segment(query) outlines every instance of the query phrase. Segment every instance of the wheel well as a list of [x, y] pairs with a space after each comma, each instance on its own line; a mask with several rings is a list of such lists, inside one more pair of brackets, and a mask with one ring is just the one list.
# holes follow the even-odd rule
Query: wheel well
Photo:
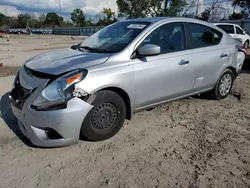
[[235, 79], [237, 74], [236, 72], [236, 69], [233, 67], [226, 67], [233, 72], [234, 76]]
[[131, 111], [131, 102], [129, 97], [127, 93], [122, 89], [115, 87], [107, 87], [109, 88], [105, 88], [100, 91], [104, 90], [108, 90], [114, 92], [120, 96], [123, 100], [126, 106], [126, 119], [131, 120], [132, 116]]
[[248, 38], [243, 44], [244, 46], [246, 43], [247, 42], [249, 46], [249, 42], [250, 42]]

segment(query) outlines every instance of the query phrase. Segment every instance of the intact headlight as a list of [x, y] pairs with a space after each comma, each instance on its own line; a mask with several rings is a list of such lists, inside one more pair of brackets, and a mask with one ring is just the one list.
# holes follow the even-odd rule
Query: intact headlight
[[73, 98], [74, 88], [76, 83], [78, 83], [83, 80], [86, 76], [88, 71], [84, 70], [77, 70], [72, 72], [71, 72], [57, 79], [43, 89], [41, 93], [36, 97], [32, 104], [32, 106], [39, 110], [45, 109], [60, 105], [65, 103], [72, 98]]

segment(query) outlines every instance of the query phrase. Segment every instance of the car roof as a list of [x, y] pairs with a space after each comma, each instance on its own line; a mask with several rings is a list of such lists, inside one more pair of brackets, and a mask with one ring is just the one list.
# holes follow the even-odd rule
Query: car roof
[[187, 21], [197, 23], [208, 25], [210, 25], [211, 27], [212, 24], [208, 22], [203, 21], [198, 19], [189, 18], [181, 17], [147, 17], [145, 18], [139, 18], [123, 20], [124, 21], [131, 22], [129, 21], [136, 22], [144, 22], [155, 23], [165, 21], [183, 21], [183, 22]]
[[151, 23], [160, 21], [164, 20], [168, 20], [171, 18], [167, 17], [149, 17], [145, 18], [138, 18], [125, 20], [128, 21], [143, 22], [151, 22]]
[[216, 25], [230, 25], [234, 26], [234, 25], [238, 26], [240, 25], [229, 23], [213, 23]]

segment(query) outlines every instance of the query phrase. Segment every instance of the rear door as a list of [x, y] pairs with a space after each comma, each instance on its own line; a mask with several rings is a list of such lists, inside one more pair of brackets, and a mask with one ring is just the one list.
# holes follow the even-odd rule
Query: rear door
[[194, 73], [192, 79], [192, 86], [194, 91], [199, 91], [208, 89], [212, 87], [216, 82], [223, 66], [227, 62], [228, 54], [227, 49], [222, 48], [220, 44], [221, 38], [222, 40], [223, 35], [222, 33], [212, 28], [205, 25], [189, 22], [191, 23], [187, 23], [189, 32], [189, 45], [193, 50], [192, 57], [190, 62], [192, 62], [192, 67], [194, 67]]

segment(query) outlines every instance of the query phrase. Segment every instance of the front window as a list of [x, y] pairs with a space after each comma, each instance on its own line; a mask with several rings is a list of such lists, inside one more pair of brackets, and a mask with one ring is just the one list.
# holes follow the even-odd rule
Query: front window
[[184, 45], [186, 44], [185, 37], [185, 33], [184, 26], [182, 22], [173, 22], [175, 23], [170, 23], [163, 25], [156, 29], [150, 34], [147, 37], [141, 44], [140, 46], [143, 46], [147, 44], [153, 44], [161, 47], [161, 54], [162, 54], [179, 51], [184, 50], [186, 46]]
[[96, 52], [105, 53], [114, 53], [118, 52], [122, 50], [134, 39], [149, 25], [149, 22], [119, 22], [115, 24], [114, 24], [103, 29], [91, 36], [87, 39], [81, 43], [80, 47], [92, 50]]

